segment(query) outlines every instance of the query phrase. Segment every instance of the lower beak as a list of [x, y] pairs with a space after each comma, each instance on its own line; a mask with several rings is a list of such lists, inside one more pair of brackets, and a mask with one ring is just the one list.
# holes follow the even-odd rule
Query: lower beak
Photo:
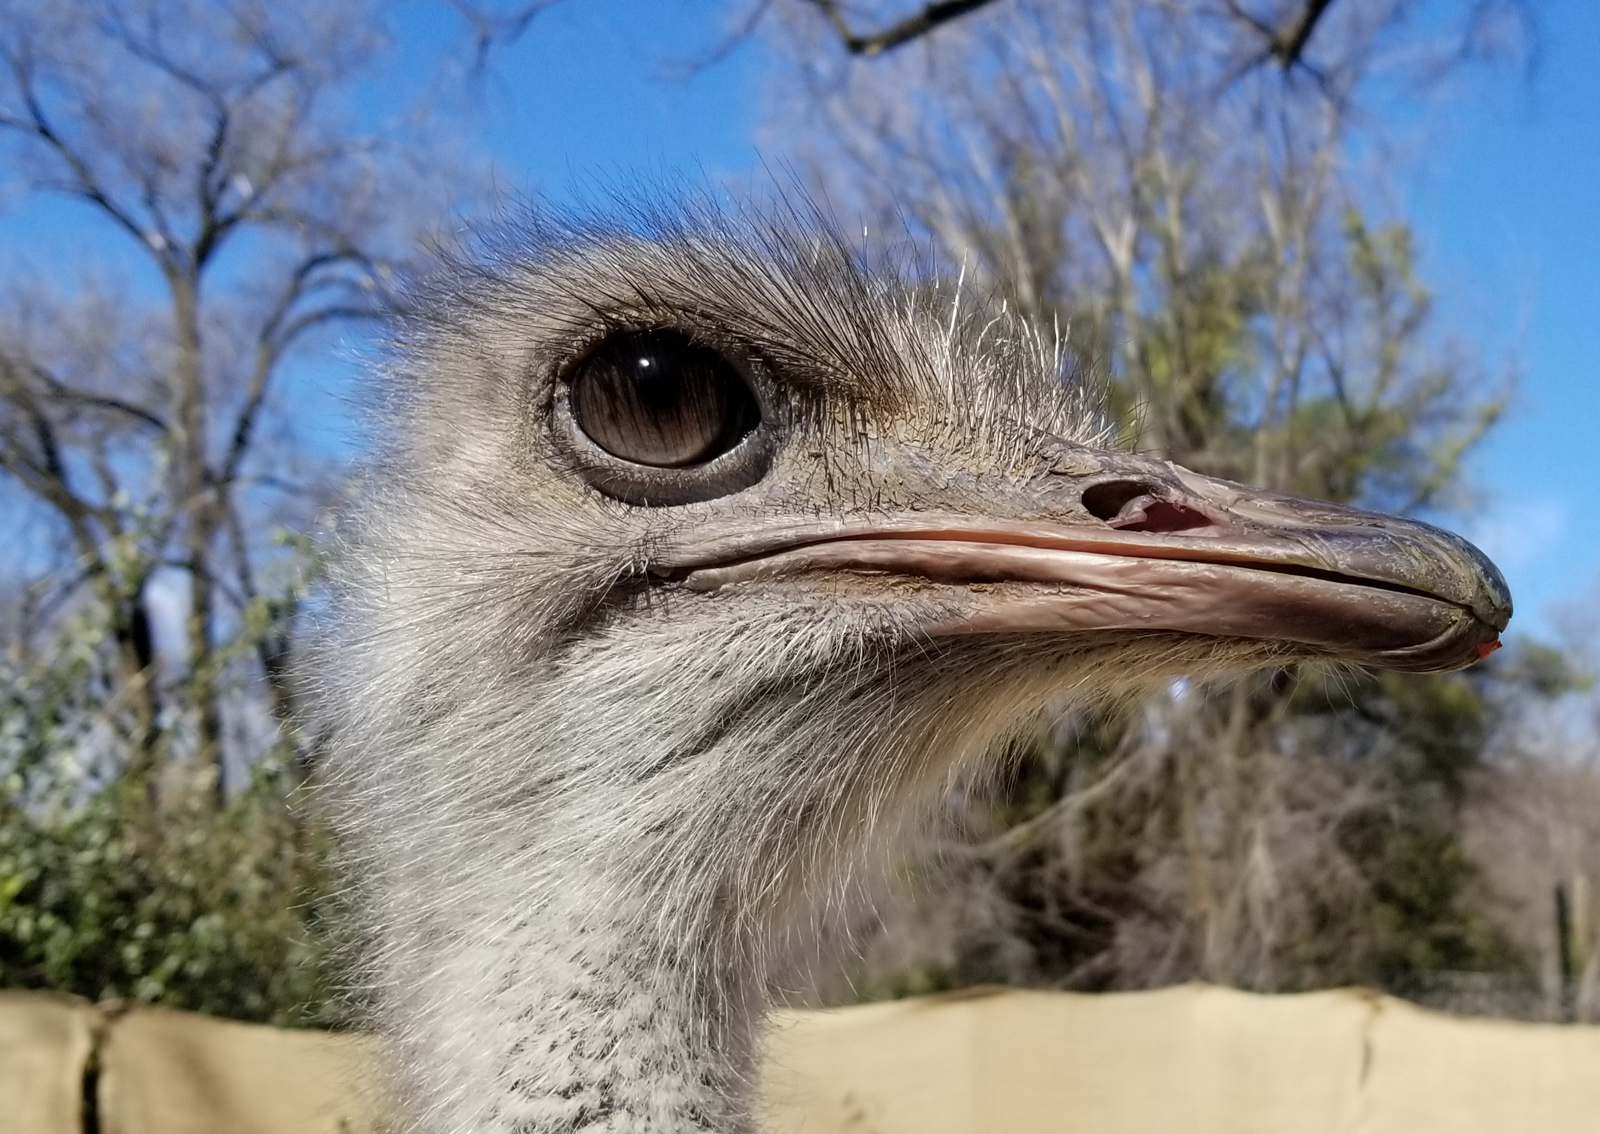
[[[1135, 458], [1123, 458], [1122, 476], [1048, 489], [1037, 497], [1049, 519], [990, 518], [917, 512], [873, 519], [761, 524], [700, 539], [673, 557], [669, 572], [690, 589], [706, 591], [821, 575], [898, 576], [952, 589], [926, 628], [930, 634], [1158, 632], [1283, 643], [1302, 654], [1427, 673], [1463, 668], [1493, 652], [1512, 612], [1506, 583], [1486, 556], [1460, 537], [1416, 521], [1260, 491]], [[1074, 493], [1077, 515], [1062, 515], [1062, 491]]]

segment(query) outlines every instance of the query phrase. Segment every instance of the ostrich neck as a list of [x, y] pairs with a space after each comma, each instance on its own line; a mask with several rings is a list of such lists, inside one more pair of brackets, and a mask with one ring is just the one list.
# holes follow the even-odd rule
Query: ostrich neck
[[600, 855], [589, 857], [550, 853], [522, 886], [506, 887], [503, 866], [494, 893], [479, 894], [469, 924], [456, 923], [434, 953], [438, 987], [452, 993], [431, 1001], [410, 1055], [420, 1070], [435, 1128], [486, 1134], [742, 1134], [752, 1128], [747, 1106], [753, 1076], [751, 1047], [764, 1005], [759, 957], [730, 943], [690, 939], [660, 910], [661, 895], [651, 884], [623, 887]]
[[770, 988], [802, 954], [815, 960], [817, 931], [873, 888], [905, 826], [930, 812], [955, 769], [981, 755], [1021, 702], [990, 690], [979, 712], [961, 701], [936, 655], [920, 654], [895, 669], [861, 654], [846, 681], [799, 680], [793, 659], [845, 653], [835, 642], [808, 653], [719, 628], [716, 640], [657, 652], [653, 671], [637, 644], [593, 650], [531, 691], [527, 685], [463, 691], [459, 700], [472, 706], [397, 741], [415, 754], [403, 782], [379, 769], [362, 823], [375, 834], [386, 880], [376, 915], [387, 945], [384, 982], [424, 1128], [442, 1134], [743, 1134], [752, 1128], [753, 1047]]

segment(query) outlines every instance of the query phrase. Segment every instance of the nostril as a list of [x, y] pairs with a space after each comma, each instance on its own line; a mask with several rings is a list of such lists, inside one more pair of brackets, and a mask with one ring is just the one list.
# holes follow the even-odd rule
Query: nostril
[[1156, 487], [1148, 483], [1130, 480], [1103, 481], [1088, 487], [1081, 494], [1081, 501], [1085, 509], [1098, 519], [1107, 522], [1115, 520], [1127, 504], [1140, 497], [1155, 495]]
[[1212, 518], [1197, 509], [1158, 497], [1156, 487], [1140, 481], [1109, 481], [1091, 486], [1083, 492], [1081, 499], [1086, 510], [1112, 527], [1125, 531], [1171, 533], [1213, 528], [1215, 524]]

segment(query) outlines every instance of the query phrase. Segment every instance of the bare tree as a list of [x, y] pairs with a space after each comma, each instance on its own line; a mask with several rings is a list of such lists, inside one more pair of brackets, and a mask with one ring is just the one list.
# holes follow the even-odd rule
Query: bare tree
[[9, 204], [77, 227], [82, 261], [43, 248], [15, 253], [0, 291], [0, 496], [13, 538], [0, 555], [0, 685], [0, 886], [0, 982], [164, 1002], [255, 1018], [293, 1019], [333, 1007], [312, 961], [325, 950], [324, 836], [314, 818], [288, 801], [314, 764], [318, 740], [303, 727], [294, 662], [317, 562], [309, 532], [340, 486], [343, 453], [325, 429], [339, 368], [327, 348], [392, 309], [391, 278], [444, 203], [440, 155], [406, 106], [385, 106], [377, 121], [360, 84], [387, 45], [381, 7], [356, 0], [264, 4], [248, 0], [0, 0], [0, 144]]
[[[317, 455], [301, 450], [297, 469], [280, 443], [295, 417], [281, 390], [289, 360], [317, 334], [383, 312], [391, 262], [413, 209], [400, 153], [351, 126], [347, 86], [381, 42], [373, 14], [356, 4], [266, 5], [153, 0], [8, 4], [0, 21], [0, 137], [24, 187], [64, 200], [106, 251], [100, 270], [125, 273], [133, 285], [113, 296], [84, 278], [12, 281], [0, 346], [0, 465], [62, 544], [53, 570], [26, 583], [33, 611], [66, 612], [91, 599], [107, 618], [106, 679], [115, 692], [107, 703], [134, 760], [153, 774], [162, 759], [183, 752], [204, 768], [219, 799], [223, 790], [225, 672], [246, 660], [263, 675], [279, 722], [290, 722], [293, 693], [287, 675], [288, 628], [301, 594], [294, 578], [272, 578], [284, 557], [274, 529], [302, 531], [318, 497]], [[164, 641], [151, 610], [152, 587], [183, 590], [182, 642]]]

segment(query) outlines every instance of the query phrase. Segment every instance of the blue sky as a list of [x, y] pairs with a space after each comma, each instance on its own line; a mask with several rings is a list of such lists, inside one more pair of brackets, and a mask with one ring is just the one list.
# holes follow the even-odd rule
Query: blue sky
[[[1418, 231], [1425, 280], [1437, 293], [1444, 329], [1480, 350], [1486, 371], [1496, 376], [1513, 362], [1520, 376], [1511, 412], [1471, 462], [1480, 504], [1470, 515], [1444, 518], [1482, 543], [1507, 573], [1518, 601], [1520, 628], [1548, 637], [1559, 629], [1562, 606], [1594, 594], [1600, 561], [1600, 444], [1600, 66], [1600, 8], [1590, 0], [1548, 0], [1539, 7], [1540, 45], [1530, 74], [1505, 65], [1466, 73], [1448, 99], [1429, 112], [1392, 184]], [[760, 47], [750, 46], [687, 80], [670, 75], [671, 64], [701, 57], [716, 43], [715, 5], [682, 1], [576, 0], [545, 13], [517, 46], [502, 55], [482, 96], [482, 137], [511, 185], [563, 199], [595, 183], [674, 171], [712, 177], [750, 172], [763, 158], [753, 143], [759, 108]], [[401, 22], [402, 35], [415, 34], [416, 23]]]
[[1421, 150], [1406, 180], [1409, 209], [1426, 253], [1424, 273], [1437, 293], [1445, 323], [1484, 346], [1492, 366], [1509, 350], [1522, 373], [1511, 413], [1486, 442], [1472, 469], [1485, 491], [1485, 512], [1464, 525], [1507, 571], [1525, 629], [1550, 635], [1560, 629], [1563, 604], [1594, 596], [1600, 567], [1600, 479], [1600, 67], [1600, 8], [1590, 0], [1549, 0], [1540, 10], [1541, 45], [1526, 82], [1502, 69], [1483, 77], [1441, 114], [1439, 135]]

